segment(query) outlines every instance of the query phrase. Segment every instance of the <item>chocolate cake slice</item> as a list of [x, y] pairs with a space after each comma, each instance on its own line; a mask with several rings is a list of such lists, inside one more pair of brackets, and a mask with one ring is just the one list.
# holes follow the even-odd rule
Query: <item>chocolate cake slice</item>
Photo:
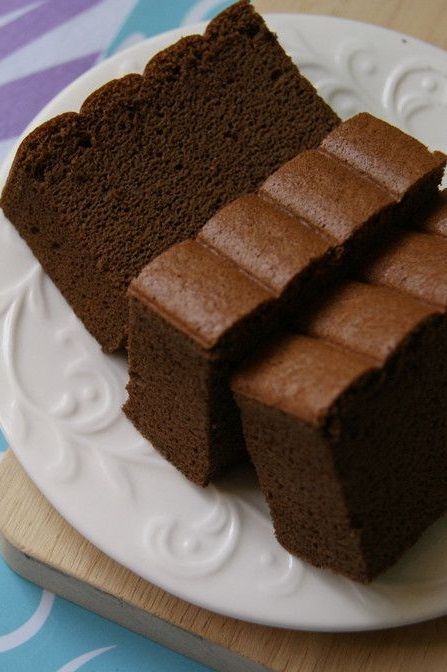
[[175, 243], [193, 236], [218, 208], [241, 194], [255, 190], [276, 168], [302, 150], [315, 147], [340, 120], [297, 69], [263, 21], [246, 0], [227, 9], [211, 22], [204, 35], [184, 38], [152, 59], [141, 76], [133, 74], [105, 85], [86, 100], [79, 114], [69, 113], [56, 117], [31, 133], [20, 145], [0, 202], [5, 212], [80, 318], [106, 351], [113, 351], [126, 343], [128, 310], [126, 294], [128, 284], [148, 262]]
[[420, 228], [422, 230], [429, 233], [435, 233], [443, 236], [447, 236], [447, 188], [437, 194], [437, 198], [433, 200], [431, 207], [425, 217], [421, 218], [417, 217], [411, 222], [414, 229]]
[[437, 305], [447, 311], [447, 190], [439, 194], [427, 216], [412, 221], [414, 228], [395, 237], [378, 256], [371, 261], [363, 271], [362, 275], [366, 280], [401, 290], [421, 299]]
[[390, 288], [349, 281], [336, 288], [302, 326], [302, 333], [281, 338], [236, 374], [231, 384], [241, 411], [245, 439], [263, 491], [269, 503], [278, 541], [290, 552], [319, 567], [328, 568], [364, 583], [391, 565], [447, 507], [447, 320], [438, 308]]
[[[177, 244], [150, 263], [130, 286], [129, 397], [124, 409], [138, 430], [189, 478], [203, 486], [246, 455], [238, 412], [229, 388], [229, 376], [239, 362], [295, 316], [336, 277], [353, 271], [364, 253], [376, 241], [385, 239], [410, 209], [414, 211], [436, 194], [446, 157], [432, 154], [413, 138], [366, 113], [341, 124], [328, 135], [319, 149], [303, 152], [270, 176], [257, 193], [242, 196], [218, 211], [200, 232], [196, 240]], [[341, 137], [352, 150], [342, 153], [336, 139]]]

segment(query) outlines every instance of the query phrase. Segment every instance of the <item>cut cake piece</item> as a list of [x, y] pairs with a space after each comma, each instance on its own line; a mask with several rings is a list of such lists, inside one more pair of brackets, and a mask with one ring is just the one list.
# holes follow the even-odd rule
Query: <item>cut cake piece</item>
[[[246, 455], [238, 412], [229, 388], [229, 377], [239, 362], [295, 316], [307, 306], [334, 277], [353, 272], [365, 252], [369, 252], [374, 241], [385, 239], [409, 210], [415, 211], [436, 193], [445, 160], [399, 130], [367, 114], [360, 114], [334, 129], [318, 149], [301, 153], [268, 178], [258, 193], [242, 196], [221, 209], [201, 230], [196, 240], [177, 244], [150, 263], [130, 286], [129, 397], [123, 409], [141, 433], [189, 478], [203, 486]], [[350, 139], [351, 152], [340, 153], [337, 138]], [[402, 157], [399, 165], [394, 158], [397, 152]]]
[[263, 491], [269, 504], [278, 541], [292, 553], [317, 566], [328, 568], [364, 583], [394, 563], [447, 508], [447, 319], [439, 309], [394, 289], [350, 281], [337, 287], [302, 326], [302, 333], [281, 338], [237, 373], [231, 384], [241, 411], [245, 440]]
[[447, 311], [447, 189], [438, 195], [426, 217], [416, 219], [411, 221], [413, 228], [396, 236], [376, 258], [366, 265], [362, 272], [362, 276], [368, 281], [399, 289], [428, 302], [435, 304]]
[[143, 76], [134, 74], [110, 82], [86, 99], [79, 114], [69, 113], [58, 116], [32, 132], [20, 145], [1, 199], [2, 208], [79, 317], [107, 352], [126, 344], [128, 308], [126, 294], [129, 283], [149, 261], [175, 243], [193, 236], [218, 208], [241, 194], [255, 190], [273, 170], [302, 150], [316, 147], [329, 131], [339, 123], [339, 119], [292, 63], [264, 22], [247, 1], [242, 1], [227, 9], [209, 24], [204, 36], [186, 37], [153, 58], [147, 65]]

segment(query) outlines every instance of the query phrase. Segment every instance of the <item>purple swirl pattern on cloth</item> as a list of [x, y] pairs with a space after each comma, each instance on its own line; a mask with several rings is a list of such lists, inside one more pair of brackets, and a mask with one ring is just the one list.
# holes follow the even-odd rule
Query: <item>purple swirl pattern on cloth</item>
[[[17, 137], [28, 123], [42, 108], [48, 102], [61, 90], [94, 64], [99, 54], [93, 53], [32, 74], [7, 83], [0, 86], [0, 140]], [[11, 109], [15, 111], [11, 115]]]
[[[99, 51], [66, 61], [17, 79], [0, 84], [0, 141], [18, 136], [37, 112], [63, 88], [90, 67], [98, 59]], [[0, 59], [4, 59], [20, 49], [44, 36], [100, 2], [100, 0], [47, 0], [37, 4], [24, 0], [3, 0], [0, 6], [0, 17], [23, 8], [31, 8], [0, 27]]]
[[[0, 59], [4, 58], [26, 44], [36, 39], [59, 25], [66, 23], [73, 17], [97, 4], [100, 0], [71, 0], [67, 2], [59, 0], [47, 0], [3, 26], [0, 30]], [[0, 11], [3, 15], [10, 5], [17, 5], [17, 0], [6, 0], [1, 7]]]

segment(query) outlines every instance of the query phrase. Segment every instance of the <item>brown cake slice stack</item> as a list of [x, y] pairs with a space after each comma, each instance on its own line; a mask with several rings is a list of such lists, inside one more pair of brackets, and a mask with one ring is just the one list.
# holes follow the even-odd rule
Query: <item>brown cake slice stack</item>
[[107, 352], [126, 344], [128, 308], [126, 294], [129, 282], [148, 262], [175, 243], [193, 236], [218, 208], [239, 195], [255, 190], [275, 169], [302, 150], [315, 147], [340, 120], [301, 74], [249, 3], [243, 0], [222, 13], [210, 23], [204, 35], [187, 37], [154, 57], [147, 65], [143, 76], [133, 74], [109, 83], [86, 99], [79, 114], [69, 113], [58, 116], [32, 132], [20, 145], [0, 202], [1, 206], [74, 310]]
[[335, 288], [320, 307], [314, 308], [296, 336], [291, 334], [277, 341], [235, 376], [232, 386], [240, 406], [246, 443], [270, 508], [278, 540], [286, 549], [318, 566], [330, 568], [357, 580], [369, 581], [394, 562], [447, 507], [447, 320], [441, 308], [390, 288], [350, 281]]
[[423, 145], [395, 128], [367, 114], [360, 114], [333, 130], [318, 149], [301, 153], [269, 177], [258, 193], [241, 197], [220, 210], [201, 230], [196, 240], [175, 245], [148, 265], [130, 286], [129, 397], [124, 410], [140, 431], [189, 478], [203, 486], [246, 455], [238, 411], [229, 387], [229, 377], [242, 359], [292, 321], [336, 277], [353, 272], [365, 252], [369, 252], [374, 240], [383, 242], [410, 210], [415, 211], [436, 194], [445, 161], [444, 156], [430, 153]]
[[338, 286], [304, 318], [298, 308], [296, 323], [301, 333], [277, 341], [235, 376], [232, 386], [242, 413], [245, 440], [270, 507], [278, 540], [293, 553], [321, 567], [328, 567], [357, 580], [368, 581], [395, 562], [419, 537], [426, 528], [447, 510], [447, 364], [446, 353], [447, 268], [447, 191], [435, 196], [428, 212], [407, 222], [411, 230], [398, 232], [361, 272], [362, 282], [347, 282]]
[[[428, 218], [421, 205], [438, 201], [437, 187], [446, 157], [431, 154], [409, 137], [368, 115], [360, 115], [332, 131], [318, 152], [305, 152], [269, 178], [258, 194], [239, 198], [216, 214], [195, 240], [175, 246], [149, 265], [131, 286], [129, 417], [190, 478], [202, 484], [242, 455], [245, 440], [271, 510], [278, 539], [291, 553], [360, 581], [369, 581], [394, 562], [447, 507], [447, 344], [445, 240], [434, 234], [398, 232], [402, 217]], [[331, 277], [360, 270], [369, 282], [345, 281], [329, 291], [320, 291]], [[362, 250], [369, 256], [374, 235], [382, 234], [382, 250], [365, 270], [359, 265]], [[438, 230], [444, 221], [443, 206], [435, 206], [425, 227]], [[231, 386], [242, 414], [244, 439], [239, 432], [238, 415], [228, 384], [229, 374], [239, 368]], [[239, 361], [263, 342], [271, 343], [241, 368]], [[411, 249], [406, 240], [425, 239], [421, 268], [416, 261], [423, 248]], [[276, 324], [299, 333], [272, 337]], [[320, 168], [330, 161], [331, 171]]]
[[308, 313], [306, 320], [297, 305], [296, 328], [300, 333], [279, 339], [235, 376], [232, 386], [241, 409], [246, 443], [271, 510], [277, 538], [288, 550], [318, 566], [327, 567], [360, 581], [368, 581], [395, 562], [419, 537], [424, 530], [447, 510], [447, 363], [446, 354], [447, 268], [447, 191], [436, 194], [428, 211], [407, 221], [410, 230], [399, 231], [361, 271], [362, 282], [349, 281], [339, 285]]

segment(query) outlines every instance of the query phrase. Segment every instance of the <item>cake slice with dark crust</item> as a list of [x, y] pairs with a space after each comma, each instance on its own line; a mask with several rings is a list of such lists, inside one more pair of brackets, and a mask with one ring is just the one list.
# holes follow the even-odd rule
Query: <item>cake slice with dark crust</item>
[[277, 342], [269, 351], [236, 376], [233, 384], [242, 412], [245, 438], [270, 506], [279, 541], [292, 552], [317, 565], [330, 568], [365, 582], [394, 562], [447, 507], [447, 461], [445, 447], [447, 440], [446, 326], [439, 315], [447, 311], [447, 192], [437, 194], [424, 216], [408, 219], [409, 230], [399, 231], [360, 273], [366, 284], [355, 282], [340, 286], [306, 317], [299, 310], [295, 321], [303, 333]]
[[[339, 126], [327, 136], [318, 150], [305, 151], [287, 163], [266, 180], [259, 192], [238, 198], [216, 213], [200, 232], [196, 240], [178, 244], [150, 263], [130, 285], [129, 397], [123, 410], [141, 432], [191, 480], [204, 485], [246, 455], [238, 413], [229, 388], [229, 376], [239, 362], [295, 316], [299, 305], [301, 312], [336, 277], [351, 272], [376, 241], [386, 239], [410, 209], [416, 210], [437, 191], [445, 158], [431, 153], [414, 139], [368, 114], [360, 114]], [[351, 138], [352, 155], [331, 153], [338, 136]], [[400, 165], [388, 160], [389, 146], [403, 158]], [[359, 164], [360, 151], [366, 152]]]
[[131, 285], [128, 398], [124, 410], [137, 428], [178, 468], [189, 478], [199, 484], [204, 485], [245, 454], [238, 411], [228, 385], [228, 372], [231, 360], [240, 358], [246, 341], [253, 342], [262, 331], [272, 303], [272, 296], [265, 288], [254, 282], [232, 262], [221, 258], [195, 241], [186, 241], [175, 246], [154, 260]]
[[194, 235], [219, 207], [243, 193], [255, 190], [270, 173], [301, 150], [315, 147], [340, 120], [298, 70], [250, 4], [244, 0], [227, 9], [209, 24], [204, 36], [186, 37], [156, 56], [147, 65], [143, 76], [131, 75], [111, 82], [87, 98], [79, 114], [69, 113], [56, 117], [31, 133], [20, 145], [0, 202], [6, 214], [80, 318], [106, 351], [113, 351], [126, 343], [128, 310], [126, 294], [128, 284], [150, 260], [174, 244]]
[[404, 232], [394, 238], [379, 255], [370, 262], [363, 271], [362, 275], [367, 281], [392, 287], [406, 292], [414, 296], [442, 307], [447, 311], [447, 190], [439, 193], [426, 217], [410, 220], [414, 228]]
[[241, 411], [245, 439], [263, 491], [269, 503], [278, 541], [290, 552], [319, 567], [329, 568], [356, 580], [367, 582], [395, 562], [447, 508], [447, 319], [439, 309], [392, 288], [352, 282], [337, 287], [317, 309], [313, 310], [301, 333], [280, 339], [237, 373], [231, 384]]
[[435, 233], [447, 237], [447, 189], [439, 192], [437, 198], [433, 200], [430, 209], [424, 218], [415, 218], [412, 222], [412, 227], [415, 229], [420, 229], [429, 233]]

